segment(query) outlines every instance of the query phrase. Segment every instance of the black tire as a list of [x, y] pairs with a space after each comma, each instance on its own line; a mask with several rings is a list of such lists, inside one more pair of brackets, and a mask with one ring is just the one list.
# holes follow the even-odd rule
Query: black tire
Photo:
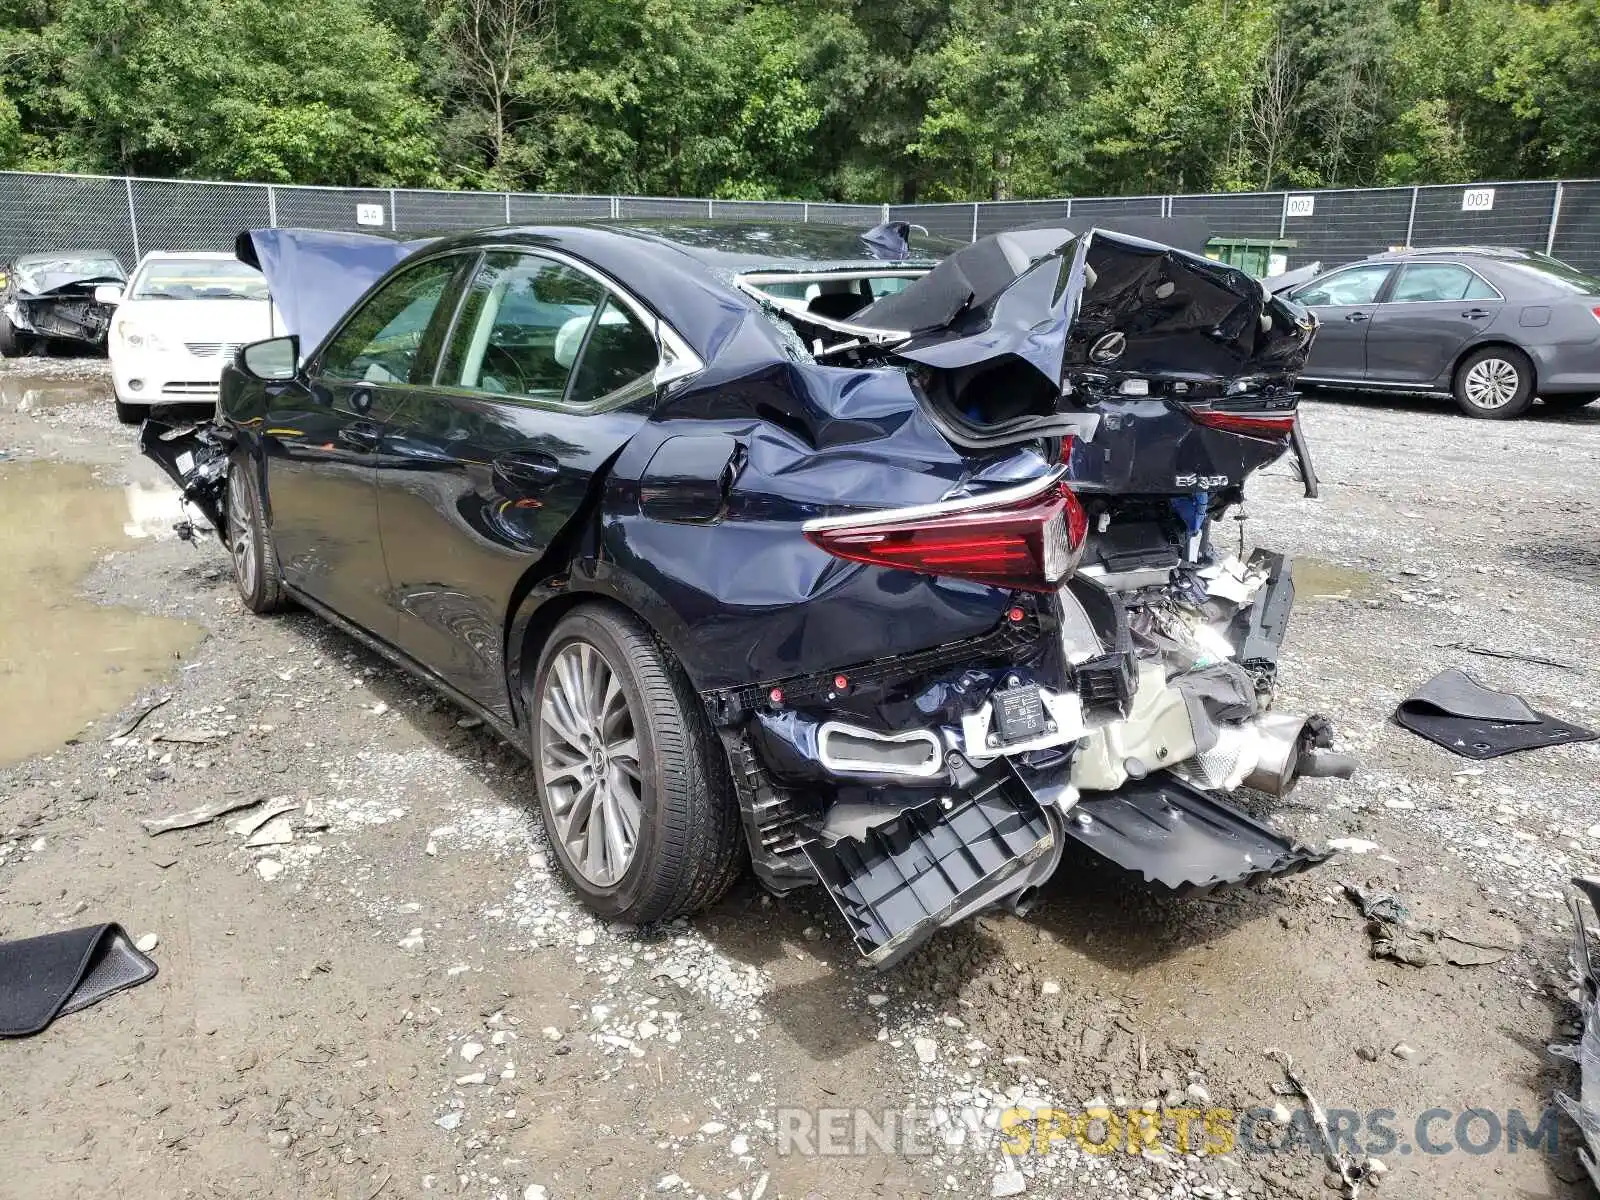
[[1531, 360], [1521, 351], [1511, 346], [1493, 345], [1474, 350], [1460, 362], [1455, 373], [1452, 391], [1458, 407], [1469, 417], [1493, 420], [1509, 420], [1523, 415], [1532, 404], [1535, 396], [1535, 374]]
[[[655, 923], [704, 908], [719, 898], [743, 870], [743, 832], [725, 760], [699, 699], [680, 667], [640, 621], [619, 607], [597, 602], [574, 609], [553, 629], [540, 654], [528, 700], [530, 733], [541, 811], [549, 839], [565, 875], [588, 908], [604, 918], [639, 924]], [[624, 832], [628, 821], [613, 816], [624, 803], [633, 805], [634, 835], [630, 857], [609, 856], [613, 844], [601, 835], [610, 819]], [[580, 688], [571, 689], [573, 663], [592, 663], [595, 653], [610, 677], [585, 674]], [[569, 691], [584, 695], [584, 712], [559, 707]], [[594, 843], [606, 847], [604, 864], [585, 852], [585, 868], [575, 858]], [[584, 728], [594, 739], [587, 752], [572, 735]], [[621, 714], [610, 686], [615, 681], [628, 712]], [[554, 703], [560, 720], [547, 719], [546, 701]], [[628, 744], [635, 772], [626, 768]], [[618, 788], [626, 789], [626, 800], [616, 799]]]
[[129, 405], [118, 399], [114, 401], [116, 416], [120, 423], [126, 425], [141, 425], [149, 411], [148, 407], [140, 405]]
[[266, 521], [253, 466], [245, 460], [233, 462], [228, 473], [223, 516], [226, 522], [225, 539], [232, 562], [235, 584], [242, 601], [251, 612], [263, 615], [281, 610], [286, 605], [274, 544]]
[[34, 349], [34, 338], [25, 332], [17, 330], [8, 317], [0, 312], [0, 357], [13, 358], [28, 356]]
[[1562, 413], [1576, 412], [1600, 399], [1600, 395], [1562, 394], [1563, 395], [1547, 396], [1540, 398], [1544, 407], [1553, 412]]

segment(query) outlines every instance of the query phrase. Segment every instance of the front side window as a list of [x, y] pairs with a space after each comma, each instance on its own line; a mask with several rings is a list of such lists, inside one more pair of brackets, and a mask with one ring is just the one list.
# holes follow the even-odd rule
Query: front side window
[[1344, 306], [1369, 304], [1373, 302], [1393, 269], [1389, 264], [1351, 268], [1313, 282], [1294, 294], [1293, 299], [1300, 304], [1310, 306]]
[[1453, 264], [1417, 264], [1404, 266], [1389, 300], [1394, 303], [1498, 299], [1497, 293], [1474, 273], [1464, 266]]
[[585, 406], [653, 372], [660, 358], [654, 336], [594, 278], [563, 264], [533, 255], [501, 252], [489, 254], [469, 290], [438, 377], [440, 386]]
[[264, 300], [268, 298], [267, 282], [259, 271], [239, 261], [219, 259], [161, 259], [148, 263], [132, 289], [131, 300], [195, 299]]
[[353, 383], [394, 383], [423, 382], [418, 376], [432, 365], [422, 352], [426, 333], [461, 259], [452, 256], [421, 263], [390, 279], [348, 320], [323, 354], [318, 374], [333, 381]]

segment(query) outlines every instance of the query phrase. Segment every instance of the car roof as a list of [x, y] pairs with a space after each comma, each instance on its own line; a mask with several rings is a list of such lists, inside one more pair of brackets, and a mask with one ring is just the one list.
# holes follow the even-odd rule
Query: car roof
[[836, 225], [706, 219], [581, 221], [546, 225], [513, 226], [475, 231], [447, 239], [461, 245], [498, 239], [592, 243], [596, 234], [616, 243], [631, 242], [639, 249], [669, 249], [678, 251], [719, 274], [734, 275], [759, 270], [814, 270], [822, 267], [895, 269], [932, 266], [963, 244], [912, 234], [909, 258], [894, 261], [870, 258], [860, 238], [866, 229]]
[[109, 250], [95, 249], [86, 250], [66, 250], [51, 252], [41, 252], [17, 256], [13, 261], [15, 266], [20, 267], [47, 262], [59, 262], [116, 260], [116, 255]]
[[1409, 259], [1427, 257], [1444, 257], [1448, 258], [1475, 257], [1508, 260], [1527, 259], [1533, 257], [1532, 252], [1517, 248], [1480, 245], [1449, 245], [1433, 247], [1419, 247], [1381, 252], [1370, 255], [1362, 261], [1380, 262], [1385, 261], [1404, 261]]
[[236, 260], [236, 255], [230, 251], [208, 251], [204, 250], [184, 251], [170, 251], [152, 250], [145, 253], [140, 261], [167, 259]]

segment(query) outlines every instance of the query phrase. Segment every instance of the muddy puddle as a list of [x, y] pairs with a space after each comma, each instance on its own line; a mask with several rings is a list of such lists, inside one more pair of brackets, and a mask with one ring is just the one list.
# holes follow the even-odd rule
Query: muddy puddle
[[1295, 557], [1292, 564], [1296, 601], [1301, 602], [1323, 599], [1354, 599], [1373, 595], [1381, 589], [1382, 581], [1376, 574], [1310, 557]]
[[107, 405], [111, 401], [110, 380], [105, 378], [77, 378], [43, 375], [0, 375], [0, 410], [29, 412], [78, 404]]
[[190, 623], [97, 604], [79, 594], [80, 583], [101, 555], [168, 526], [177, 498], [143, 486], [115, 487], [97, 482], [86, 465], [34, 461], [0, 466], [0, 635], [0, 766], [58, 747], [96, 718], [121, 709], [144, 687], [170, 673], [202, 637], [202, 629]]

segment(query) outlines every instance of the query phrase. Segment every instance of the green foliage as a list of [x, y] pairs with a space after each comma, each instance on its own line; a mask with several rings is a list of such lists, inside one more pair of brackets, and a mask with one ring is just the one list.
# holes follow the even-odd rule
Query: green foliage
[[0, 0], [0, 166], [233, 179], [824, 200], [944, 200], [1399, 183], [1600, 173], [1600, 0], [449, 0]]

